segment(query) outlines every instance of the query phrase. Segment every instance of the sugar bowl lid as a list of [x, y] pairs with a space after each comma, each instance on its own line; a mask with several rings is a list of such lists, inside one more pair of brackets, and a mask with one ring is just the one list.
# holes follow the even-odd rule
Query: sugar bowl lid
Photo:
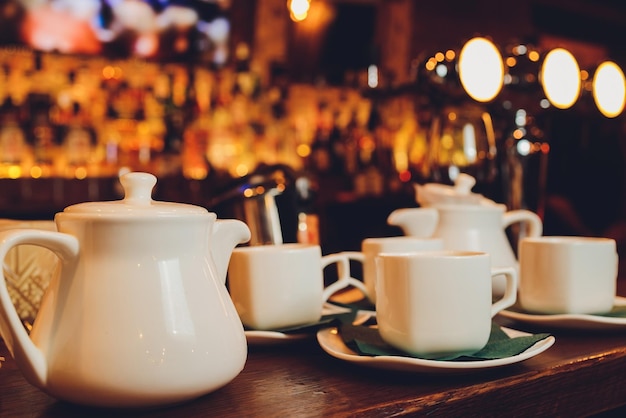
[[430, 206], [444, 204], [483, 205], [495, 204], [480, 194], [470, 192], [476, 182], [475, 178], [465, 173], [460, 173], [456, 179], [454, 186], [450, 186], [442, 184], [430, 183], [416, 186], [417, 202], [422, 206]]
[[156, 177], [150, 173], [138, 172], [130, 172], [120, 176], [120, 182], [124, 190], [125, 196], [121, 201], [84, 202], [66, 207], [63, 212], [67, 214], [77, 214], [89, 216], [99, 216], [160, 217], [164, 217], [196, 215], [206, 215], [210, 213], [203, 207], [187, 204], [152, 200], [152, 191], [157, 182]]

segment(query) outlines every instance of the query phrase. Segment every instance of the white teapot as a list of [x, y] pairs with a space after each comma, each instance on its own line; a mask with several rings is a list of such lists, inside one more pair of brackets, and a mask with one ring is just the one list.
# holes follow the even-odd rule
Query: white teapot
[[182, 402], [211, 392], [227, 384], [242, 371], [247, 357], [247, 345], [242, 325], [225, 286], [226, 271], [233, 247], [250, 239], [249, 228], [239, 220], [216, 220], [216, 215], [203, 208], [191, 205], [153, 201], [150, 195], [157, 178], [148, 173], [128, 173], [120, 178], [126, 197], [121, 201], [83, 203], [70, 206], [54, 217], [59, 232], [31, 230], [11, 230], [0, 233], [0, 261], [15, 245], [32, 244], [52, 250], [61, 260], [59, 269], [51, 280], [29, 336], [9, 298], [4, 276], [0, 271], [0, 333], [27, 381], [56, 398], [80, 404], [113, 407], [150, 407]]
[[[429, 184], [417, 187], [418, 202], [424, 207], [397, 209], [390, 214], [387, 220], [389, 224], [401, 227], [406, 235], [421, 237], [439, 237], [443, 239], [445, 249], [456, 250], [482, 251], [490, 254], [493, 267], [518, 267], [518, 262], [505, 232], [506, 228], [515, 223], [525, 223], [528, 227], [524, 235], [533, 237], [542, 235], [543, 225], [540, 217], [531, 211], [522, 209], [507, 211], [505, 205], [496, 203], [470, 191], [475, 179], [462, 173], [457, 180], [454, 187], [437, 184]], [[504, 288], [504, 278], [498, 277], [494, 282], [493, 294], [498, 296], [502, 295]]]

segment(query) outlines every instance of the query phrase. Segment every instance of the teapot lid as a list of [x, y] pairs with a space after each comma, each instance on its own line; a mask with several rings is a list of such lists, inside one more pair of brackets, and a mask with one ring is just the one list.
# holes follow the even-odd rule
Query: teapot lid
[[64, 213], [103, 215], [150, 216], [170, 216], [208, 214], [208, 211], [203, 207], [187, 204], [157, 201], [153, 200], [151, 196], [152, 190], [156, 184], [157, 180], [155, 176], [149, 173], [137, 172], [131, 172], [120, 176], [120, 182], [124, 190], [125, 196], [122, 200], [97, 202], [88, 202], [71, 205], [64, 209]]
[[422, 206], [431, 206], [441, 204], [456, 204], [485, 205], [494, 204], [496, 203], [486, 198], [481, 194], [470, 192], [476, 182], [474, 177], [464, 173], [460, 173], [456, 179], [454, 186], [434, 183], [430, 183], [416, 186], [417, 196], [417, 202]]

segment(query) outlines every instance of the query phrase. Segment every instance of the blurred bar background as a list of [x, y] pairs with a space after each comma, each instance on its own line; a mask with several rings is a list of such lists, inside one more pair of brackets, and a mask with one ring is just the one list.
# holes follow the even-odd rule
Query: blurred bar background
[[[621, 255], [626, 251], [626, 142], [622, 109], [608, 116], [600, 111], [593, 96], [593, 79], [599, 65], [607, 60], [625, 68], [626, 4], [620, 1], [554, 0], [519, 1], [301, 0], [126, 1], [0, 0], [0, 218], [49, 219], [70, 203], [121, 198], [117, 175], [129, 171], [149, 171], [160, 178], [154, 198], [202, 205], [224, 217], [238, 217], [252, 225], [254, 243], [319, 241], [325, 253], [357, 249], [365, 237], [401, 234], [399, 230], [386, 224], [387, 215], [395, 208], [417, 206], [414, 185], [435, 182], [451, 184], [460, 171], [477, 177], [475, 190], [513, 209], [526, 207], [542, 216], [546, 234], [610, 236], [618, 240]], [[504, 61], [504, 85], [495, 97], [483, 102], [468, 96], [458, 77], [458, 56], [466, 41], [483, 36], [495, 44]], [[551, 102], [542, 88], [541, 66], [547, 54], [556, 47], [568, 50], [577, 60], [581, 83], [573, 104], [562, 107]], [[469, 131], [474, 139], [472, 148], [454, 138]]]

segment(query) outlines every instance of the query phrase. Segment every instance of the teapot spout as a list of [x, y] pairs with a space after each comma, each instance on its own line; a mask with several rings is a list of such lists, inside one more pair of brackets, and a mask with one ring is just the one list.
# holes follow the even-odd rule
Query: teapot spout
[[434, 233], [438, 222], [438, 211], [434, 208], [402, 208], [394, 211], [388, 216], [387, 220], [388, 224], [400, 227], [406, 235], [423, 238], [431, 237]]
[[251, 233], [247, 225], [242, 221], [231, 219], [225, 220], [217, 220], [214, 225], [210, 245], [211, 254], [217, 270], [216, 272], [225, 284], [228, 265], [233, 249], [239, 244], [244, 243], [249, 241], [251, 237]]

